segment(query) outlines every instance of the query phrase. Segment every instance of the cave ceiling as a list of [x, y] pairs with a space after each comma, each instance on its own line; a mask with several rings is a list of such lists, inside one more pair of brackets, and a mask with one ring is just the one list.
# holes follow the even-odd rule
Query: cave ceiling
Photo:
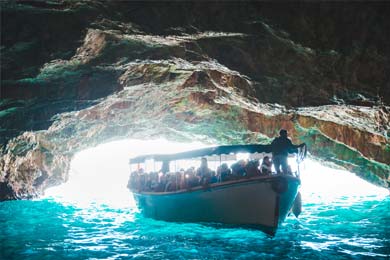
[[364, 179], [379, 186], [389, 187], [390, 157], [390, 117], [389, 40], [390, 23], [387, 17], [390, 7], [385, 3], [332, 3], [206, 2], [137, 2], [89, 1], [1, 1], [1, 25], [0, 178], [0, 199], [30, 198], [40, 194], [45, 188], [67, 181], [70, 160], [77, 151], [109, 141], [127, 138], [147, 139], [164, 137], [171, 140], [186, 141], [195, 140], [215, 144], [267, 143], [276, 136], [280, 128], [287, 128], [293, 141], [307, 143], [312, 156], [329, 164], [347, 169]]

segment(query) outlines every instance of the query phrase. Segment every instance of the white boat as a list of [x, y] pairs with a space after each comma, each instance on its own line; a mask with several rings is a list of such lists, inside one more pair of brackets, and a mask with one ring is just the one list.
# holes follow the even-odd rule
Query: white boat
[[[131, 190], [141, 212], [146, 217], [167, 221], [182, 222], [194, 222], [223, 223], [228, 225], [254, 228], [259, 229], [270, 235], [274, 235], [279, 225], [284, 221], [292, 206], [297, 195], [300, 184], [299, 178], [289, 175], [273, 175], [269, 176], [259, 176], [231, 181], [222, 182], [169, 192], [156, 192]], [[154, 155], [142, 156], [131, 159], [130, 163], [138, 163], [144, 160], [152, 158], [156, 160], [167, 161], [176, 159], [191, 158], [201, 156], [235, 153], [244, 151], [251, 153], [269, 151], [269, 147], [261, 145], [241, 145], [239, 146], [227, 146], [202, 149], [183, 153], [167, 155]]]

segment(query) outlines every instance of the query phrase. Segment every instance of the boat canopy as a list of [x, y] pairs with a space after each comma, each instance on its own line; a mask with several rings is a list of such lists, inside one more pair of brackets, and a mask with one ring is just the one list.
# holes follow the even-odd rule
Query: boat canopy
[[224, 155], [240, 153], [271, 153], [271, 145], [251, 144], [249, 145], [228, 145], [212, 147], [182, 152], [178, 153], [170, 154], [153, 154], [138, 156], [130, 159], [129, 164], [138, 163], [142, 163], [147, 160], [152, 159], [156, 161], [168, 161], [179, 160], [210, 156], [217, 155]]

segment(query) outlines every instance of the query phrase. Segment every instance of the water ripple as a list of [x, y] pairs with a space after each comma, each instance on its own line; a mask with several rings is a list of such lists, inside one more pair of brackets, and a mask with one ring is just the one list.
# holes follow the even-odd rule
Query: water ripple
[[377, 200], [369, 197], [366, 201], [361, 197], [357, 203], [342, 203], [342, 199], [331, 205], [327, 203], [308, 203], [304, 205], [304, 211], [298, 220], [290, 216], [273, 239], [256, 230], [226, 228], [222, 225], [211, 225], [170, 223], [144, 218], [134, 209], [121, 209], [95, 205], [87, 208], [80, 208], [61, 204], [51, 200], [31, 201], [13, 201], [0, 203], [0, 245], [0, 259], [160, 259], [270, 259], [274, 258], [295, 259], [388, 259], [390, 246], [389, 228], [389, 198]]

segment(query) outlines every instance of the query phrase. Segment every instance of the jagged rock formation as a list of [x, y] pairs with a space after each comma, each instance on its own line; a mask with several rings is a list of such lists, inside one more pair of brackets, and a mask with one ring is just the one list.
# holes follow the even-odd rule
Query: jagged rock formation
[[[2, 2], [2, 49], [1, 115], [0, 200], [35, 196], [47, 187], [66, 181], [69, 164], [73, 154], [81, 149], [114, 139], [163, 137], [184, 140], [194, 139], [220, 144], [268, 142], [282, 127], [288, 129], [295, 142], [308, 142], [312, 156], [348, 169], [374, 184], [388, 187], [390, 168], [389, 120], [390, 100], [388, 71], [389, 65], [389, 46], [377, 35], [390, 26], [385, 17], [388, 5], [353, 5], [354, 14], [341, 5], [335, 7], [322, 3], [315, 8], [311, 5], [256, 3], [142, 3], [123, 3], [99, 1], [19, 2]], [[338, 41], [337, 19], [355, 20], [361, 24], [343, 25], [350, 37]], [[316, 16], [327, 16], [331, 16], [318, 23]], [[371, 31], [374, 23], [379, 31]], [[334, 8], [344, 10], [333, 14]], [[359, 26], [359, 31], [349, 31]]]

